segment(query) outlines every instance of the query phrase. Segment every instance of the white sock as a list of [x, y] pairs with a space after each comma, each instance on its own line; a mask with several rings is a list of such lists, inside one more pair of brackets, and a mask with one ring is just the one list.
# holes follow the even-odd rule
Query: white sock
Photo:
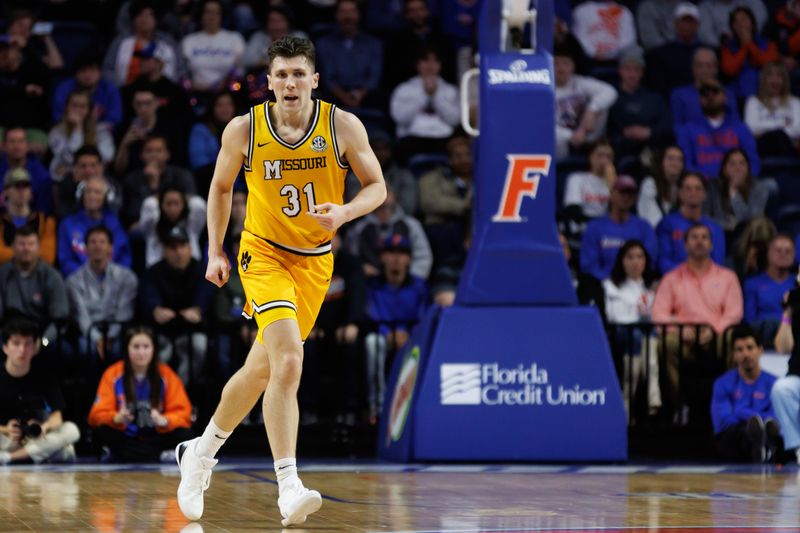
[[285, 458], [274, 461], [274, 467], [279, 487], [279, 494], [283, 492], [284, 488], [299, 482], [299, 478], [297, 474], [296, 462], [296, 458]]
[[209, 422], [203, 434], [197, 444], [195, 452], [200, 456], [210, 458], [214, 458], [221, 447], [232, 433], [232, 431], [224, 431], [217, 426], [212, 418]]
[[5, 465], [11, 462], [11, 454], [8, 452], [4, 451], [0, 451], [0, 465]]

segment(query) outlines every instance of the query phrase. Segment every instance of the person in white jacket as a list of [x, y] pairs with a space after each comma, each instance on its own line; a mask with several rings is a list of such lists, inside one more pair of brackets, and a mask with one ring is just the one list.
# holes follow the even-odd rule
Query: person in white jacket
[[622, 50], [636, 44], [636, 30], [632, 13], [628, 8], [612, 0], [604, 1], [588, 1], [580, 4], [573, 10], [573, 33], [583, 48], [587, 56], [595, 60], [604, 61], [617, 59]]
[[200, 237], [206, 225], [206, 202], [200, 196], [186, 194], [179, 187], [167, 186], [161, 190], [159, 194], [148, 197], [142, 204], [139, 227], [145, 238], [146, 244], [145, 264], [149, 268], [163, 258], [164, 246], [162, 241], [172, 227], [180, 224], [187, 233], [193, 258], [201, 260], [203, 256], [200, 246]]
[[575, 53], [566, 47], [556, 47], [554, 54], [554, 66], [556, 90], [556, 155], [558, 160], [569, 154], [570, 148], [579, 149], [604, 135], [608, 111], [617, 99], [617, 91], [610, 85], [594, 78], [575, 74]]
[[397, 86], [392, 94], [390, 102], [390, 113], [397, 126], [396, 135], [399, 141], [398, 158], [404, 161], [409, 154], [437, 152], [444, 153], [446, 143], [460, 120], [460, 106], [457, 88], [443, 80], [440, 75], [441, 61], [437, 51], [432, 48], [424, 48], [418, 57], [416, 66], [418, 75]]
[[789, 73], [783, 63], [775, 62], [764, 66], [761, 71], [758, 94], [748, 97], [745, 108], [745, 121], [757, 140], [759, 155], [786, 156], [797, 155], [797, 146], [800, 139], [800, 99], [790, 94]]
[[[653, 259], [648, 254], [642, 242], [637, 240], [630, 240], [625, 242], [619, 251], [610, 277], [602, 282], [605, 298], [605, 310], [607, 321], [613, 333], [611, 339], [612, 348], [623, 355], [623, 366], [624, 370], [623, 389], [625, 409], [630, 415], [630, 399], [635, 398], [639, 384], [647, 377], [647, 397], [648, 409], [651, 413], [661, 405], [658, 371], [658, 360], [655, 337], [646, 335], [644, 330], [633, 325], [650, 322], [650, 316], [655, 296], [654, 274], [652, 269]], [[645, 364], [649, 367], [644, 373]]]

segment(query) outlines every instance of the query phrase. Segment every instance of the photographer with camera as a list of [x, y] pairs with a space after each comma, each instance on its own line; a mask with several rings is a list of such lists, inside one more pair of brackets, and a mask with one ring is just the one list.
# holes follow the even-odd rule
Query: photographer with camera
[[126, 333], [124, 342], [125, 358], [107, 368], [101, 379], [95, 400], [88, 417], [89, 425], [96, 429], [98, 439], [108, 450], [104, 459], [131, 462], [148, 462], [174, 460], [170, 453], [179, 442], [191, 439], [191, 405], [181, 380], [169, 366], [158, 361], [155, 336], [149, 327], [137, 326], [129, 329]]
[[16, 318], [8, 322], [4, 329], [2, 350], [5, 356], [4, 364], [0, 368], [0, 465], [12, 462], [31, 460], [38, 464], [46, 460], [66, 462], [74, 461], [75, 453], [73, 445], [81, 437], [78, 428], [73, 422], [63, 422], [62, 411], [65, 406], [64, 398], [55, 378], [40, 365], [31, 364], [40, 349], [40, 338], [37, 324]]
[[[800, 289], [796, 286], [784, 297], [784, 311], [778, 331], [775, 338], [775, 346], [777, 351], [781, 353], [791, 353], [788, 365], [787, 375], [776, 382], [771, 393], [771, 400], [775, 414], [781, 426], [781, 431], [784, 441], [784, 446], [787, 451], [794, 451], [798, 465], [800, 465], [800, 344], [796, 344], [794, 340], [800, 333]], [[800, 284], [800, 271], [796, 280]]]

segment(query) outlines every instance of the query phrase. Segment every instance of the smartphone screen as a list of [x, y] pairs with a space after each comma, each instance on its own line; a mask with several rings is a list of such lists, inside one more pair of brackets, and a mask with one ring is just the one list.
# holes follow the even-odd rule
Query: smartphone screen
[[35, 35], [48, 35], [52, 33], [53, 27], [53, 22], [36, 22], [32, 28], [32, 33]]

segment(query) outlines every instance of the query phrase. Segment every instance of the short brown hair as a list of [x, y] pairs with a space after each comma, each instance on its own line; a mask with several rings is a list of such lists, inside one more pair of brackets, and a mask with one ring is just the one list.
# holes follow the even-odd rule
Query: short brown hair
[[301, 56], [306, 58], [309, 63], [313, 68], [315, 64], [315, 49], [314, 45], [309, 39], [296, 37], [291, 35], [280, 39], [272, 43], [268, 50], [269, 63], [270, 68], [276, 57], [291, 58]]

